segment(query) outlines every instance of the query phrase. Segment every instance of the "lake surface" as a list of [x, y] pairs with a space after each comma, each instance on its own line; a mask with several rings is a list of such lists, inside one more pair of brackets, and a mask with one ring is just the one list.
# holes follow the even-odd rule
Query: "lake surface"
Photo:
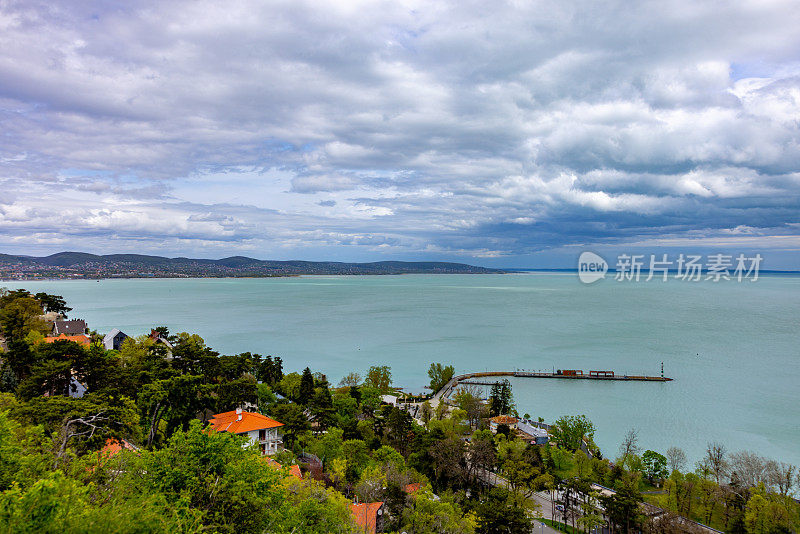
[[457, 372], [524, 369], [609, 369], [624, 374], [659, 375], [662, 361], [670, 383], [572, 381], [518, 378], [511, 381], [518, 410], [549, 421], [566, 414], [586, 414], [598, 428], [595, 439], [606, 456], [615, 456], [621, 439], [630, 428], [638, 429], [642, 447], [662, 451], [673, 445], [684, 447], [692, 461], [699, 459], [708, 441], [720, 441], [731, 450], [751, 449], [770, 457], [800, 465], [800, 276], [762, 275], [758, 282], [615, 282], [611, 279], [583, 286], [574, 274], [528, 273], [503, 275], [320, 276], [260, 279], [176, 279], [73, 281], [0, 282], [0, 286], [61, 294], [74, 309], [70, 317], [86, 318], [91, 328], [104, 333], [116, 327], [131, 335], [147, 334], [152, 326], [167, 325], [172, 333], [186, 331], [200, 334], [211, 347], [227, 355], [247, 351], [283, 357], [287, 371], [309, 367], [326, 373], [333, 384], [353, 369], [362, 373], [372, 364], [391, 365], [395, 385], [421, 392], [431, 361], [455, 365]]

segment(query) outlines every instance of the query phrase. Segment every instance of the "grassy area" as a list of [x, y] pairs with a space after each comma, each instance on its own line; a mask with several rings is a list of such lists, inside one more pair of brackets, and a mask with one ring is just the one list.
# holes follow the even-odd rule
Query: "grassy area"
[[536, 521], [542, 522], [551, 527], [557, 530], [571, 534], [584, 534], [578, 529], [574, 529], [569, 525], [565, 525], [559, 522], [555, 522], [548, 519], [537, 519]]

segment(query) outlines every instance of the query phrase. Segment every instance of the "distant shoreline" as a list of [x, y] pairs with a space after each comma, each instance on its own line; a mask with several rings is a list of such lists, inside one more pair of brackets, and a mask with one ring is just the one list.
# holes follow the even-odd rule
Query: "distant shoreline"
[[[131, 280], [197, 280], [208, 279], [233, 280], [310, 277], [344, 277], [367, 276], [371, 277], [390, 276], [427, 275], [445, 276], [450, 275], [458, 275], [533, 274], [559, 274], [568, 275], [577, 273], [575, 269], [503, 269], [496, 272], [407, 272], [385, 273], [308, 273], [241, 276], [120, 276], [98, 277], [36, 277], [10, 278], [0, 277], [0, 283], [23, 282], [37, 282], [42, 281], [51, 282], [88, 281]], [[759, 276], [800, 276], [800, 271], [763, 270], [759, 272]], [[608, 273], [615, 273], [615, 270], [609, 270]], [[670, 274], [674, 274], [678, 271], [669, 271]]]

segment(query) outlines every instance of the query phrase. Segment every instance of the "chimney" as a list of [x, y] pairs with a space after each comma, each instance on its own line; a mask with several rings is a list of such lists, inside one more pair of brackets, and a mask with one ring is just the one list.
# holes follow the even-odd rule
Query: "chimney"
[[240, 407], [236, 409], [237, 419], [239, 421], [243, 420], [242, 419], [242, 410]]

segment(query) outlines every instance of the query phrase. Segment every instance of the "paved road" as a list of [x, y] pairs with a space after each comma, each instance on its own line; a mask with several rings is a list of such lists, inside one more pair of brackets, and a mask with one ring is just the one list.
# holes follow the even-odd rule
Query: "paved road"
[[[545, 493], [533, 493], [530, 497], [538, 506], [542, 516], [548, 519], [552, 517], [553, 503]], [[506, 480], [494, 473], [484, 471], [482, 477], [484, 481], [494, 486], [507, 487], [508, 485]], [[534, 520], [534, 528], [532, 531], [533, 534], [543, 533], [558, 533], [559, 531], [548, 526], [538, 520]]]

